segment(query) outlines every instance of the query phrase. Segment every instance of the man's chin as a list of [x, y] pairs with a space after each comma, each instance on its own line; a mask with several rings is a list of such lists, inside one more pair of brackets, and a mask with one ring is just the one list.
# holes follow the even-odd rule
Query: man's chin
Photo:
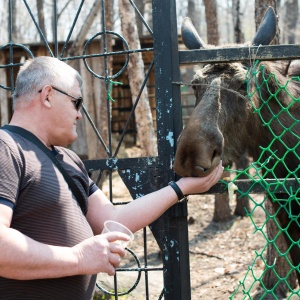
[[62, 141], [57, 145], [55, 146], [68, 147], [66, 146], [70, 145], [76, 141], [78, 137], [77, 133], [75, 134], [72, 135], [74, 136], [67, 138], [69, 139], [65, 139]]
[[71, 137], [68, 143], [68, 145], [69, 145], [75, 142], [78, 138], [77, 132], [76, 134], [74, 134], [72, 138]]

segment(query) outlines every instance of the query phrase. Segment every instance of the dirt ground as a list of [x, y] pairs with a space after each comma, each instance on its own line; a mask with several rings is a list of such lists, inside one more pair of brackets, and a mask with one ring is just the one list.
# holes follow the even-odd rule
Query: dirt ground
[[[225, 223], [212, 223], [214, 208], [214, 195], [195, 195], [189, 197], [188, 205], [190, 266], [192, 300], [218, 300], [229, 299], [245, 276], [249, 266], [251, 266], [256, 256], [255, 251], [259, 251], [265, 246], [266, 242], [262, 234], [254, 233], [255, 229], [249, 217], [239, 218], [234, 218], [230, 221]], [[134, 300], [145, 299], [158, 300], [163, 287], [163, 278], [162, 271], [148, 271], [149, 298], [146, 297], [145, 286], [145, 277], [143, 273], [139, 283], [130, 294], [118, 297], [118, 299], [130, 299]], [[163, 267], [158, 247], [149, 228], [146, 232], [147, 240], [148, 267]], [[138, 275], [136, 271], [130, 272], [118, 272], [118, 291], [125, 292], [133, 286]], [[113, 179], [114, 195], [116, 201], [125, 201], [130, 198], [129, 194], [121, 179], [116, 174]], [[135, 234], [135, 240], [128, 247], [134, 251], [144, 266], [143, 229]], [[113, 278], [100, 274], [97, 282], [108, 291], [114, 290]], [[129, 252], [121, 266], [134, 268], [138, 266]], [[261, 225], [264, 221], [264, 215], [263, 210], [258, 210], [253, 217], [256, 225]], [[260, 275], [263, 270], [263, 263], [258, 259], [255, 265], [256, 275]], [[256, 283], [251, 290], [253, 299], [260, 287]], [[238, 293], [231, 299], [245, 299], [240, 288]], [[249, 286], [253, 283], [253, 277], [247, 276], [245, 284]], [[235, 199], [230, 202], [233, 212], [235, 205]], [[104, 192], [108, 194], [108, 189], [103, 187]], [[252, 197], [262, 197], [257, 194]]]

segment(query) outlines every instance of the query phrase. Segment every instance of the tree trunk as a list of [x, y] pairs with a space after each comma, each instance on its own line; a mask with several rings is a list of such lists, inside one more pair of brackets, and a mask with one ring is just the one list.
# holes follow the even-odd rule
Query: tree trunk
[[241, 27], [241, 23], [240, 16], [241, 15], [240, 8], [240, 0], [233, 0], [232, 3], [232, 13], [234, 28], [234, 41], [239, 44], [244, 43], [244, 39]]
[[213, 45], [218, 45], [219, 43], [218, 19], [217, 10], [217, 5], [216, 0], [203, 0], [203, 2], [205, 6], [205, 11], [207, 27], [207, 43]]
[[284, 32], [285, 42], [288, 44], [295, 44], [295, 37], [297, 22], [298, 22], [299, 12], [298, 0], [286, 0], [284, 4], [285, 8], [284, 21]]
[[[151, 28], [153, 27], [152, 14], [152, 0], [138, 0], [140, 1], [135, 1], [135, 4], [138, 9], [140, 13], [143, 17], [148, 26]], [[146, 28], [142, 20], [138, 14], [136, 12], [136, 22], [138, 30], [138, 36], [141, 37], [146, 36], [150, 34], [148, 30]]]
[[[157, 153], [157, 149], [156, 136], [155, 136], [151, 109], [149, 104], [147, 88], [145, 88], [141, 94], [138, 104], [135, 111], [135, 116], [138, 138], [142, 151], [142, 156], [152, 156]], [[137, 29], [136, 22], [134, 22], [135, 16], [134, 10], [129, 1], [125, 0], [119, 0], [119, 6], [122, 28], [122, 34], [127, 41], [130, 49], [141, 49]], [[144, 65], [141, 53], [132, 53], [130, 56], [130, 60], [127, 68], [133, 105], [136, 101], [145, 76], [144, 69]]]
[[188, 0], [188, 4], [187, 15], [192, 21], [194, 25], [195, 29], [196, 27], [197, 32], [200, 32], [200, 8], [197, 6], [198, 2], [197, 0]]
[[[152, 0], [143, 0], [145, 1], [144, 10], [144, 16], [145, 20], [151, 29], [152, 28], [153, 28], [152, 10]], [[147, 29], [146, 29], [144, 25], [143, 26], [144, 30], [147, 30], [145, 31], [143, 31], [143, 35], [148, 35], [150, 34]], [[137, 1], [136, 1], [134, 2], [139, 2]]]
[[19, 41], [19, 31], [16, 23], [18, 18], [17, 17], [17, 5], [16, 0], [12, 0], [11, 4], [12, 8], [12, 16], [11, 20], [12, 24], [11, 23], [12, 31], [12, 40], [14, 43], [18, 43]]
[[[136, 18], [137, 22], [138, 34], [140, 37], [144, 35], [143, 28], [144, 30], [144, 25], [140, 17], [138, 15]], [[144, 12], [145, 4], [145, 0], [139, 0], [141, 1], [136, 1], [135, 5], [136, 5], [139, 11], [144, 18], [145, 16]]]
[[[47, 40], [47, 34], [45, 25], [44, 10], [44, 0], [36, 0], [38, 16], [38, 20], [39, 26], [45, 37]], [[41, 41], [41, 38], [40, 39]]]

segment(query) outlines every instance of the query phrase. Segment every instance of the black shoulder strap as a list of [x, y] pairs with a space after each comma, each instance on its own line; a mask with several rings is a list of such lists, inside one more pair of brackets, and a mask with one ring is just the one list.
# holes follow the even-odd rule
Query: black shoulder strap
[[22, 136], [33, 143], [43, 151], [52, 161], [60, 171], [64, 177], [77, 201], [80, 206], [82, 211], [85, 216], [87, 212], [87, 204], [78, 187], [72, 178], [69, 174], [55, 157], [51, 150], [50, 150], [34, 135], [30, 132], [20, 127], [16, 126], [9, 125], [5, 125], [1, 127], [1, 128], [20, 135]]

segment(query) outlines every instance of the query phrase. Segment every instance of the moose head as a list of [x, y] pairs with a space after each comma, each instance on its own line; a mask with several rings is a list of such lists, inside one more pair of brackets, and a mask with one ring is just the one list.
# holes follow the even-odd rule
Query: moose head
[[[246, 67], [241, 63], [233, 62], [231, 63], [222, 63], [208, 64], [197, 71], [192, 81], [192, 85], [196, 99], [195, 108], [187, 124], [179, 137], [174, 164], [174, 169], [177, 174], [181, 176], [204, 176], [210, 173], [219, 163], [221, 159], [225, 166], [229, 165], [233, 162], [237, 161], [246, 151], [252, 155], [257, 156], [259, 146], [263, 138], [261, 134], [261, 126], [256, 116], [253, 115], [252, 106], [248, 98], [246, 97], [247, 93], [245, 81], [247, 72]], [[276, 16], [273, 8], [269, 7], [252, 42], [253, 46], [267, 45], [272, 41], [276, 33]], [[189, 18], [185, 18], [182, 25], [182, 38], [185, 45], [190, 49], [208, 49], [211, 47], [204, 44]]]

